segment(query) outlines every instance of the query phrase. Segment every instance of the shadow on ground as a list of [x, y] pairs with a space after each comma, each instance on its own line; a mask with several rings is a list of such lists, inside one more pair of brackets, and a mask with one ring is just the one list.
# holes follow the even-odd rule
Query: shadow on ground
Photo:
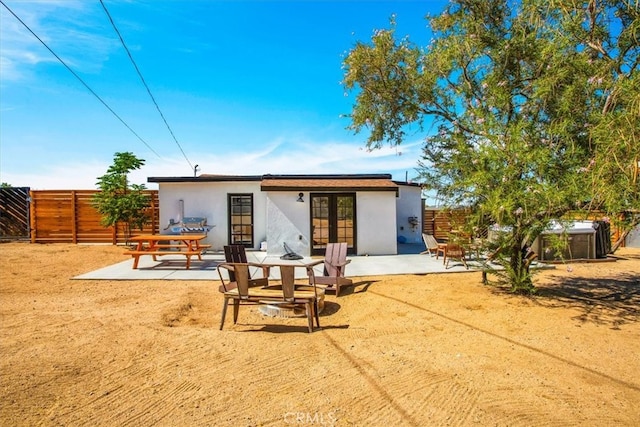
[[581, 322], [590, 322], [618, 328], [622, 324], [639, 322], [640, 318], [640, 276], [633, 274], [629, 274], [609, 279], [597, 279], [586, 277], [558, 278], [556, 281], [539, 288], [534, 298], [537, 303], [547, 307], [556, 308], [571, 308], [578, 309], [581, 313], [573, 318]]

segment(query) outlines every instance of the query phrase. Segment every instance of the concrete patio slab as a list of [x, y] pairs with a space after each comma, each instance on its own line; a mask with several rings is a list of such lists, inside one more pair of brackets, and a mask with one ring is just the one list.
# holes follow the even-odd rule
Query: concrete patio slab
[[[132, 269], [133, 263], [132, 259], [74, 277], [74, 279], [91, 280], [219, 280], [217, 269], [218, 264], [224, 261], [224, 252], [212, 252], [204, 255], [202, 261], [192, 258], [190, 270], [185, 268], [185, 257], [169, 255], [158, 257], [158, 261], [153, 261], [151, 256], [145, 256], [140, 258], [138, 269]], [[429, 254], [419, 254], [418, 250], [423, 250], [422, 246], [413, 249], [414, 253], [409, 249], [403, 248], [402, 253], [398, 255], [366, 256], [349, 256], [350, 262], [346, 269], [347, 277], [407, 274], [450, 273], [472, 271], [477, 270], [478, 264], [472, 260], [467, 262], [469, 266], [468, 270], [459, 262], [452, 260], [446, 269], [441, 258], [437, 259]], [[254, 251], [247, 251], [248, 262], [269, 263], [282, 263], [278, 256], [268, 256], [266, 252]], [[321, 257], [306, 257], [296, 263], [309, 263], [321, 260]], [[278, 269], [274, 268], [271, 272], [270, 278], [279, 279]], [[322, 275], [322, 265], [314, 269], [317, 275]], [[297, 269], [299, 274], [304, 274], [304, 269]]]

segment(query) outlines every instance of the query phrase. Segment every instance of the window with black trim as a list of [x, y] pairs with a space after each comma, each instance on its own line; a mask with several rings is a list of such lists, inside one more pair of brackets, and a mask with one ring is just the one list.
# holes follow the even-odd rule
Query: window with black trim
[[246, 247], [254, 247], [253, 228], [253, 194], [228, 194], [229, 218], [229, 240], [230, 244], [235, 244], [242, 245]]

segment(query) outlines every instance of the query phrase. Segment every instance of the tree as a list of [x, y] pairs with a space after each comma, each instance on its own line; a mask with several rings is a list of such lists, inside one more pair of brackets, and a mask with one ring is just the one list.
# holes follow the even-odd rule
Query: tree
[[97, 183], [101, 191], [95, 194], [92, 201], [94, 206], [102, 216], [101, 224], [107, 227], [111, 226], [115, 227], [120, 223], [125, 224], [125, 239], [129, 239], [133, 227], [141, 229], [150, 221], [146, 211], [150, 203], [150, 197], [143, 192], [147, 189], [144, 184], [129, 184], [128, 179], [129, 171], [140, 169], [146, 162], [129, 152], [117, 152], [114, 156], [114, 163], [108, 169], [106, 174], [99, 177]]
[[636, 3], [620, 0], [574, 2], [566, 0], [527, 0], [508, 2], [500, 0], [453, 0], [439, 16], [426, 16], [435, 37], [425, 49], [413, 44], [408, 37], [396, 40], [393, 16], [388, 30], [376, 30], [369, 44], [358, 42], [344, 60], [344, 85], [348, 91], [358, 91], [349, 128], [358, 133], [364, 128], [370, 131], [366, 146], [377, 149], [386, 141], [393, 145], [402, 143], [413, 126], [427, 131], [420, 168], [425, 184], [451, 206], [468, 206], [473, 213], [465, 227], [469, 233], [488, 224], [498, 224], [504, 232], [497, 243], [496, 259], [504, 268], [504, 277], [513, 291], [532, 292], [534, 287], [524, 254], [539, 233], [568, 212], [602, 210], [612, 215], [640, 207], [640, 193], [637, 180], [637, 162], [640, 157], [640, 81], [638, 76], [640, 27], [640, 12]]

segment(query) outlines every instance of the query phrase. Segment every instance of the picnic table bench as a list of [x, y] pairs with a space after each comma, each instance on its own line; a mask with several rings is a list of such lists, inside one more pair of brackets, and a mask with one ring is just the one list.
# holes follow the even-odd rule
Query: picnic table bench
[[135, 249], [128, 250], [123, 254], [132, 256], [134, 260], [133, 265], [133, 269], [137, 269], [140, 257], [145, 255], [152, 256], [153, 260], [157, 262], [157, 256], [170, 255], [182, 255], [186, 257], [186, 268], [189, 269], [192, 256], [197, 256], [199, 260], [202, 260], [201, 256], [205, 250], [212, 246], [208, 244], [200, 244], [200, 241], [207, 237], [203, 234], [167, 235], [157, 234], [159, 235], [140, 235], [132, 237], [130, 241], [138, 243]]

